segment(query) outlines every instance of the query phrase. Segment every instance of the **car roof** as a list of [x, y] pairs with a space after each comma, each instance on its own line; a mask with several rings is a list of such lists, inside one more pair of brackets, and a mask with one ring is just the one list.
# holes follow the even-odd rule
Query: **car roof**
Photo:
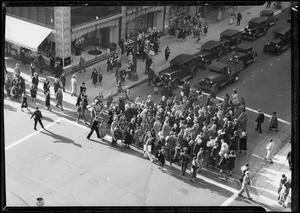
[[258, 24], [263, 22], [269, 19], [266, 17], [254, 17], [256, 18], [252, 18], [249, 22], [255, 23], [259, 23]]
[[286, 28], [282, 29], [276, 28], [278, 29], [275, 29], [272, 31], [273, 33], [284, 34], [292, 29], [290, 28]]
[[253, 47], [253, 46], [242, 43], [241, 43], [235, 47], [238, 47], [236, 48], [244, 49], [248, 49]]
[[213, 61], [209, 66], [209, 68], [222, 69], [227, 67], [228, 65], [217, 61]]
[[193, 55], [185, 54], [181, 54], [177, 56], [170, 61], [170, 64], [178, 65], [182, 65], [194, 58], [194, 56]]
[[206, 42], [201, 46], [203, 49], [211, 49], [217, 46], [218, 46], [219, 42], [220, 41], [210, 40]]
[[231, 29], [227, 29], [223, 31], [220, 35], [227, 36], [231, 37], [232, 36], [238, 33], [240, 33], [240, 31], [239, 30]]
[[275, 13], [271, 10], [263, 10], [259, 13], [264, 14], [270, 14]]

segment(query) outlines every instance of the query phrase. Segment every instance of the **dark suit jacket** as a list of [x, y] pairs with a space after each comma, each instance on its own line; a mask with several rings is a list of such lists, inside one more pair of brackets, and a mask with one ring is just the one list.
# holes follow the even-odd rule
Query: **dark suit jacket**
[[264, 121], [264, 114], [263, 113], [259, 113], [259, 114], [256, 120], [254, 120], [258, 123], [263, 123]]

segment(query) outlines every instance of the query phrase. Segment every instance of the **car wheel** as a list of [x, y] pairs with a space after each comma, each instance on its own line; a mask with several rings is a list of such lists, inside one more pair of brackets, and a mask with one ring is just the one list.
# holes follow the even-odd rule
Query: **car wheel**
[[280, 55], [282, 53], [282, 49], [280, 47], [276, 52], [277, 55]]
[[213, 92], [218, 93], [220, 89], [220, 85], [216, 83], [216, 84], [213, 85], [211, 89]]
[[[254, 63], [257, 59], [257, 55], [258, 57], [257, 53], [253, 53], [252, 58]], [[265, 48], [264, 46], [264, 50], [265, 52]]]

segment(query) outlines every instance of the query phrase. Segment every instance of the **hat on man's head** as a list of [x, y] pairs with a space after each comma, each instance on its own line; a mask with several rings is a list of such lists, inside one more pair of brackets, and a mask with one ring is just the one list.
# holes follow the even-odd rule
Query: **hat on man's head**
[[250, 174], [250, 172], [248, 171], [246, 171], [245, 174]]

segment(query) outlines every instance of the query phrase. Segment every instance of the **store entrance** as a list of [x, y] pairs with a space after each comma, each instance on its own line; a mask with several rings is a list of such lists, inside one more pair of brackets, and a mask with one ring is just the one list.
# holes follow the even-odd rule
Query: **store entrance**
[[109, 47], [110, 35], [110, 29], [111, 28], [108, 27], [100, 29], [100, 46], [105, 47], [105, 48]]

